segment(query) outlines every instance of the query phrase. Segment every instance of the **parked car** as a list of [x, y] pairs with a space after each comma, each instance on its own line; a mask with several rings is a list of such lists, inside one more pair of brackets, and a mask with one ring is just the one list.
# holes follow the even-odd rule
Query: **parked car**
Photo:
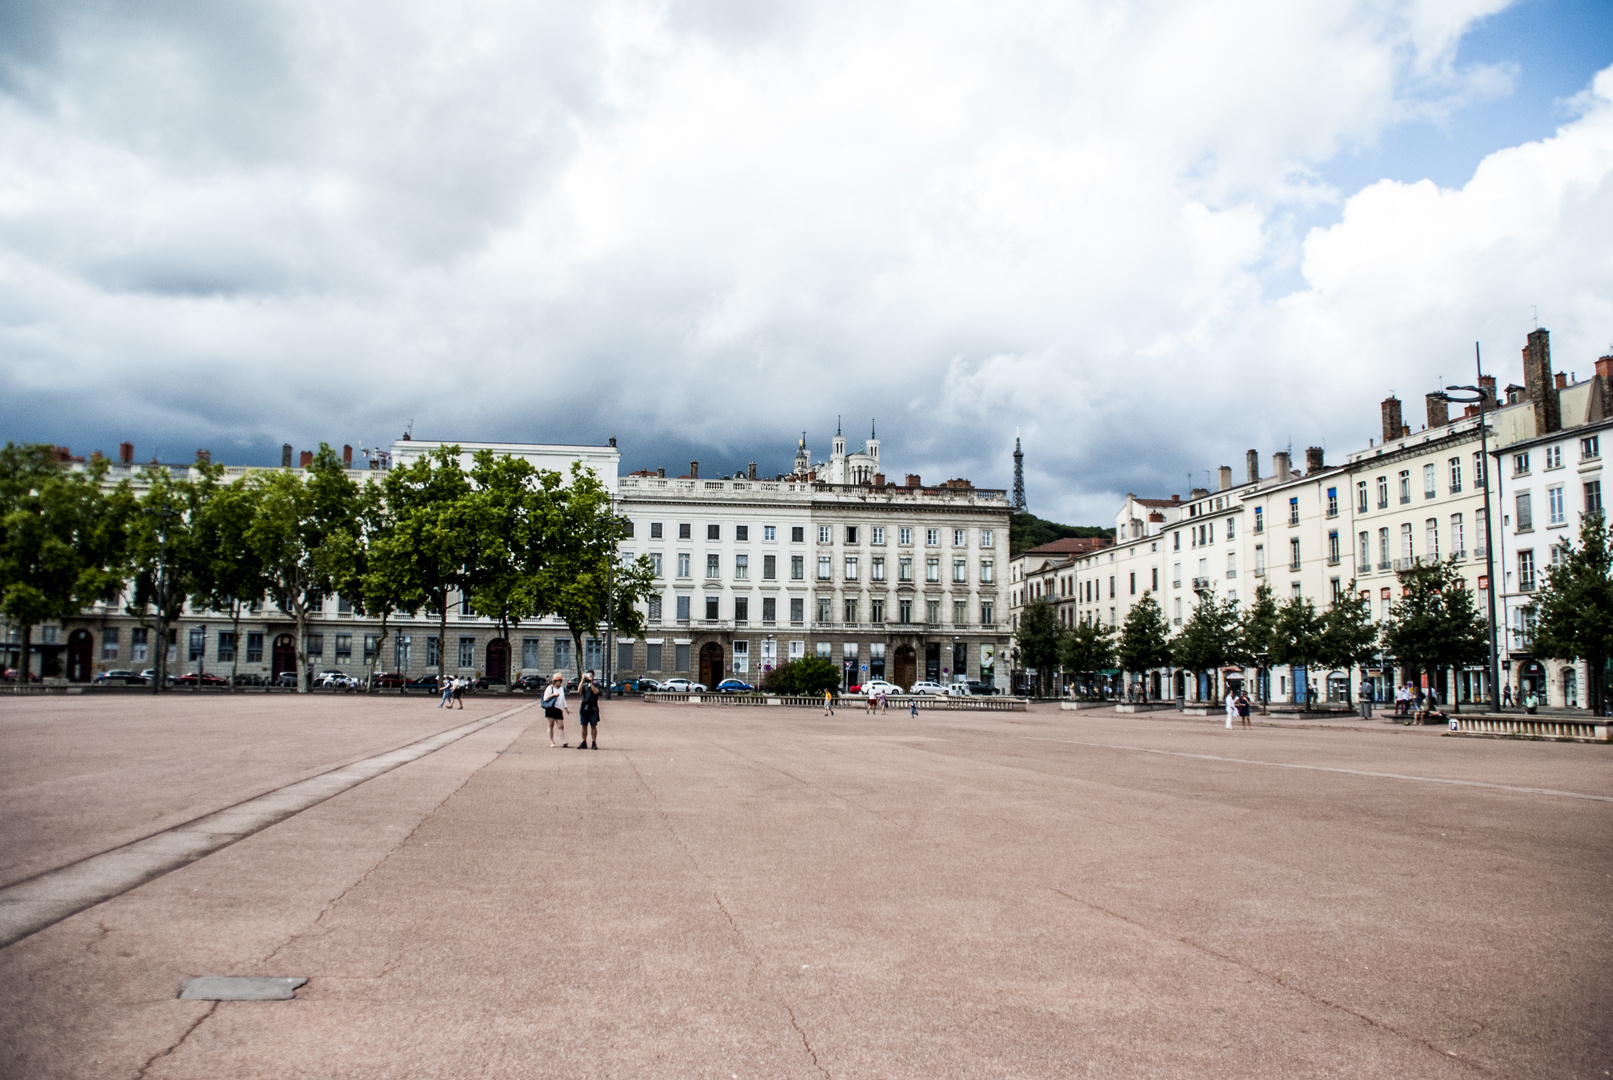
[[[141, 671], [139, 676], [140, 680], [143, 684], [150, 685], [155, 677], [155, 668], [148, 668]], [[174, 686], [176, 679], [171, 672], [166, 675], [167, 685]]]
[[191, 672], [180, 676], [174, 681], [176, 685], [194, 687], [199, 686], [221, 686], [228, 685], [228, 680], [219, 676], [207, 672], [199, 673]]
[[314, 685], [324, 688], [346, 690], [359, 689], [360, 681], [345, 672], [337, 671], [325, 671], [318, 674], [315, 679]]
[[472, 687], [477, 690], [485, 690], [502, 691], [506, 686], [506, 679], [484, 676], [476, 679], [472, 682]]
[[267, 678], [259, 673], [239, 673], [233, 676], [233, 683], [237, 686], [262, 686], [267, 684]]
[[[16, 682], [20, 676], [16, 669], [5, 669], [0, 675], [0, 680], [7, 682]], [[24, 680], [28, 682], [41, 682], [43, 677], [30, 671]]]
[[726, 694], [737, 693], [747, 693], [754, 692], [755, 687], [738, 679], [731, 678], [718, 683], [717, 692]]
[[408, 690], [421, 690], [432, 692], [438, 692], [437, 676], [432, 675], [409, 678], [404, 684], [403, 689]]
[[915, 695], [947, 695], [948, 691], [946, 687], [932, 681], [925, 680], [914, 683], [908, 693]]
[[522, 675], [516, 679], [512, 686], [513, 690], [521, 692], [536, 692], [540, 693], [550, 680], [540, 675]]
[[[97, 674], [94, 681], [107, 683], [138, 684], [143, 681], [134, 671], [125, 669], [114, 669]], [[7, 678], [11, 678], [11, 673], [7, 672]]]
[[371, 680], [371, 685], [376, 688], [403, 688], [407, 682], [407, 677], [399, 673], [377, 672]]
[[999, 693], [996, 687], [975, 680], [962, 680], [953, 682], [949, 692], [958, 696], [991, 696]]
[[900, 695], [905, 693], [900, 686], [881, 679], [871, 679], [850, 692], [859, 693], [869, 696], [874, 696], [880, 693], [884, 693], [888, 696]]
[[663, 689], [663, 683], [659, 680], [652, 678], [645, 677], [637, 680], [636, 689], [639, 693], [655, 692]]
[[297, 688], [298, 684], [298, 677], [296, 671], [284, 671], [275, 679], [272, 685], [279, 687]]
[[707, 691], [706, 685], [681, 677], [676, 677], [663, 682], [661, 689], [667, 692], [703, 693]]

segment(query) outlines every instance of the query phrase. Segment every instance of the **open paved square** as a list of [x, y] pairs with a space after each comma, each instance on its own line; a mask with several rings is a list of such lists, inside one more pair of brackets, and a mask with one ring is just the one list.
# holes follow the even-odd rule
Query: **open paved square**
[[[107, 898], [0, 948], [0, 1073], [8, 1077], [925, 1077], [1599, 1077], [1613, 1071], [1613, 760], [1608, 747], [1457, 739], [1373, 722], [1226, 731], [1215, 721], [1055, 711], [820, 716], [820, 710], [608, 703], [598, 752], [550, 748], [540, 713], [522, 698], [480, 697], [449, 717], [426, 698], [170, 697], [0, 699], [0, 911], [64, 866], [107, 885]], [[292, 1000], [181, 1000], [185, 981], [205, 975], [308, 978]], [[162, 846], [182, 834], [202, 847]]]

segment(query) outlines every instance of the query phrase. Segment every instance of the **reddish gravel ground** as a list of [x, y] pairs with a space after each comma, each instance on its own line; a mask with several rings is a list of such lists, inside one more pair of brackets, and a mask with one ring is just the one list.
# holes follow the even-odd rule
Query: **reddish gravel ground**
[[[1361, 722], [1229, 732], [1206, 720], [1070, 712], [893, 714], [629, 703], [607, 705], [600, 750], [551, 749], [537, 709], [526, 710], [0, 949], [0, 1075], [7, 1077], [715, 1077], [1588, 1077], [1613, 1076], [1613, 747], [1477, 740]], [[449, 718], [424, 699], [294, 698], [0, 699], [0, 884], [8, 884], [511, 706], [505, 697], [474, 698]], [[294, 1001], [218, 1003], [177, 999], [182, 981], [200, 974], [308, 976]]]

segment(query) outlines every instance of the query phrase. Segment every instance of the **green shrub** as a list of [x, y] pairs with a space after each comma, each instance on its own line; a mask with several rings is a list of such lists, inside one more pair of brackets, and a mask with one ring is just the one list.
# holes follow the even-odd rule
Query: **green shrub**
[[767, 673], [760, 686], [763, 691], [771, 694], [797, 696], [817, 696], [828, 690], [837, 693], [841, 680], [841, 670], [831, 661], [818, 657], [804, 657], [799, 660], [788, 662]]

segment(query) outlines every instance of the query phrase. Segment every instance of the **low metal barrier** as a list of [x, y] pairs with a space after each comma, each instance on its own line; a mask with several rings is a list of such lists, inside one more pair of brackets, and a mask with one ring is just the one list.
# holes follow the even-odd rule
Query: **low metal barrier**
[[1450, 717], [1450, 733], [1460, 735], [1481, 735], [1570, 741], [1611, 742], [1610, 734], [1613, 730], [1607, 722], [1601, 723], [1543, 717], [1515, 717], [1477, 716], [1473, 717], [1454, 715]]

